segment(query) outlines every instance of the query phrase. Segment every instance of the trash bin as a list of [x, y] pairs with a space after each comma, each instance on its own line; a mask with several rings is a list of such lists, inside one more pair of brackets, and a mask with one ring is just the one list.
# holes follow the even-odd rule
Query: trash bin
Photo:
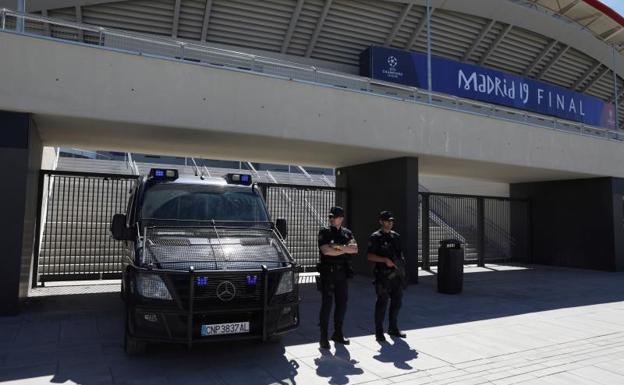
[[463, 275], [464, 253], [461, 241], [454, 239], [447, 239], [440, 241], [440, 246], [438, 250], [438, 272], [437, 276], [438, 290], [440, 293], [451, 294], [461, 293], [463, 286]]

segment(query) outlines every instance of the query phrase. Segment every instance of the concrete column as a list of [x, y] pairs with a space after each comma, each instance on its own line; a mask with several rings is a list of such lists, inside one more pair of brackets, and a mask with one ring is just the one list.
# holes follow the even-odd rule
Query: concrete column
[[614, 259], [615, 271], [624, 271], [624, 179], [620, 178], [612, 178], [612, 196], [613, 218], [614, 240]]
[[336, 186], [348, 189], [348, 202], [336, 202], [346, 207], [347, 226], [352, 230], [359, 245], [360, 253], [354, 260], [354, 268], [358, 274], [372, 275], [373, 264], [366, 260], [366, 254], [369, 235], [379, 228], [378, 219], [379, 212], [383, 210], [391, 210], [396, 217], [395, 230], [401, 234], [402, 245], [412, 283], [418, 282], [418, 159], [411, 157], [400, 158], [341, 168], [336, 171]]
[[33, 124], [29, 114], [0, 111], [0, 172], [3, 187], [0, 192], [0, 243], [2, 250], [0, 257], [0, 315], [18, 314], [20, 302], [27, 297], [31, 279], [35, 232], [38, 183], [38, 178], [41, 162], [42, 147], [38, 133]]
[[531, 235], [532, 242], [531, 263], [612, 271], [624, 271], [624, 180], [615, 178], [594, 178], [585, 179], [532, 183], [511, 184], [511, 197], [531, 200], [531, 220], [532, 224]]

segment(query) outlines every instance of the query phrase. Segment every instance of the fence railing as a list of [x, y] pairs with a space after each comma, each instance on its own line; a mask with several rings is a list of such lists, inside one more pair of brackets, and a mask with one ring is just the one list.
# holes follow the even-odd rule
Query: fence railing
[[612, 130], [496, 105], [425, 90], [376, 80], [369, 78], [324, 70], [311, 66], [288, 61], [206, 46], [176, 39], [123, 31], [20, 13], [6, 9], [0, 9], [0, 26], [2, 31], [58, 40], [151, 57], [184, 62], [209, 67], [248, 72], [277, 78], [309, 83], [379, 96], [416, 104], [431, 105], [441, 108], [508, 121], [516, 122], [582, 135], [602, 138], [607, 140], [624, 141], [624, 131]]
[[438, 242], [446, 238], [454, 238], [464, 243], [465, 261], [483, 266], [487, 262], [502, 262], [506, 261], [527, 262], [530, 257], [529, 231], [530, 227], [529, 202], [525, 200], [453, 194], [429, 193], [420, 193], [421, 215], [419, 232], [421, 239], [421, 264], [425, 270], [437, 262]]
[[[314, 271], [319, 260], [319, 253], [317, 243], [318, 230], [325, 224], [320, 215], [329, 212], [330, 207], [334, 206], [337, 199], [337, 194], [347, 194], [346, 190], [324, 187], [314, 187], [290, 185], [279, 185], [261, 184], [261, 188], [267, 204], [268, 209], [273, 218], [285, 218], [288, 222], [289, 232], [286, 242], [289, 250], [296, 261], [303, 266], [306, 271]], [[346, 201], [346, 196], [342, 196], [339, 200]]]
[[[33, 285], [53, 281], [108, 279], [120, 278], [122, 261], [125, 252], [123, 243], [112, 239], [108, 228], [113, 214], [126, 212], [129, 191], [137, 179], [136, 175], [89, 173], [43, 170], [40, 175], [38, 221]], [[318, 212], [326, 213], [335, 202], [336, 193], [347, 193], [334, 188], [263, 184], [261, 187], [266, 198], [267, 206], [273, 218], [284, 217], [289, 221], [289, 235], [286, 242], [293, 257], [307, 270], [314, 270], [318, 259], [317, 236], [320, 226]]]
[[115, 213], [125, 213], [130, 188], [138, 177], [131, 175], [95, 174], [55, 171], [42, 171], [40, 178], [40, 196], [39, 223], [40, 229], [37, 233], [37, 254], [35, 259], [33, 284], [54, 281], [119, 278], [121, 274], [121, 264], [124, 253], [122, 243], [112, 239], [109, 233], [110, 220]]

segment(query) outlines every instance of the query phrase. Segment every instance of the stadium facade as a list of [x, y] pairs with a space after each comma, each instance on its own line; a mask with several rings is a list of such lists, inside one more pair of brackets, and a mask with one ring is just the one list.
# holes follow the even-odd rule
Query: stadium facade
[[121, 152], [135, 152], [336, 168], [336, 185], [350, 192], [347, 205], [355, 234], [363, 240], [377, 212], [384, 208], [400, 213], [397, 228], [408, 235], [405, 246], [408, 255], [417, 255], [419, 218], [419, 174], [423, 179], [466, 178], [469, 187], [499, 184], [508, 198], [530, 200], [530, 262], [607, 270], [624, 270], [624, 62], [624, 19], [597, 0], [521, 1], [481, 0], [418, 1], [414, 0], [168, 0], [148, 1], [52, 0], [26, 1], [26, 14], [16, 13], [14, 0], [1, 1], [0, 71], [6, 77], [0, 86], [0, 105], [3, 133], [0, 167], [11, 190], [3, 192], [2, 242], [7, 246], [0, 290], [4, 312], [16, 311], [31, 282], [37, 219], [42, 197], [38, 176], [47, 145]]

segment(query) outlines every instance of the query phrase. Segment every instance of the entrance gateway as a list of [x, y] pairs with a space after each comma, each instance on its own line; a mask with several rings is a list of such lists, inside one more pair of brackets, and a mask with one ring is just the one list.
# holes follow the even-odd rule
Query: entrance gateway
[[[111, 238], [110, 225], [113, 215], [127, 212], [129, 194], [139, 178], [133, 175], [41, 170], [39, 181], [39, 204], [35, 262], [33, 269], [33, 287], [54, 281], [121, 279], [123, 251], [123, 243]], [[289, 235], [286, 242], [292, 255], [305, 272], [315, 270], [318, 257], [316, 238], [319, 228], [325, 225], [325, 214], [338, 198], [346, 199], [346, 190], [328, 187], [279, 184], [259, 184], [259, 188], [265, 198], [268, 211], [273, 218], [286, 218], [289, 225]]]
[[[112, 238], [110, 232], [110, 222], [114, 214], [127, 212], [129, 194], [139, 177], [132, 175], [43, 170], [40, 174], [39, 186], [40, 198], [35, 260], [32, 287], [55, 281], [119, 279], [122, 273], [123, 243]], [[529, 260], [529, 205], [527, 200], [422, 192], [417, 192], [419, 205], [416, 228], [405, 233], [418, 236], [418, 265], [426, 269], [437, 264], [438, 241], [455, 237], [464, 243], [467, 264], [479, 264], [501, 262], [524, 262]], [[348, 189], [327, 187], [264, 183], [259, 185], [272, 218], [286, 218], [290, 227], [286, 243], [292, 256], [305, 271], [315, 271], [318, 258], [317, 235], [319, 228], [326, 225], [326, 213], [337, 201], [350, 211], [350, 223], [357, 224], [359, 214], [351, 210]], [[376, 224], [368, 218], [362, 220], [366, 231], [372, 231]], [[360, 273], [368, 273], [367, 264], [361, 264]]]

